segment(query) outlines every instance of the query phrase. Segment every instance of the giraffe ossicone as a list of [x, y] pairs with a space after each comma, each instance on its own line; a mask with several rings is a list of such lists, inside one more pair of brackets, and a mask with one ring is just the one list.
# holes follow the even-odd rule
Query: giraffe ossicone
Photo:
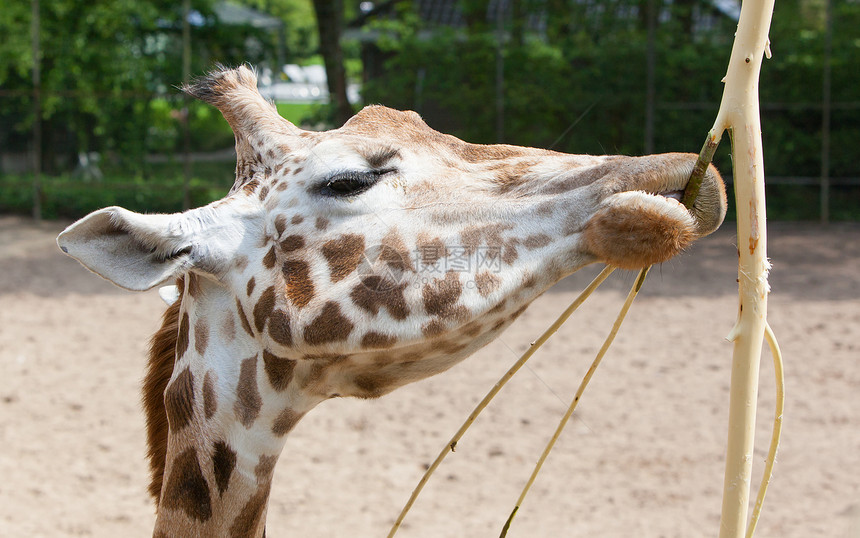
[[568, 274], [597, 261], [631, 269], [665, 261], [719, 226], [726, 212], [725, 188], [715, 168], [710, 167], [694, 207], [688, 210], [677, 201], [697, 157], [691, 154], [668, 154], [639, 157], [571, 155], [544, 150], [503, 145], [473, 145], [431, 129], [417, 114], [376, 106], [366, 107], [340, 128], [325, 132], [305, 132], [283, 119], [257, 91], [255, 73], [244, 67], [218, 70], [184, 88], [187, 92], [219, 108], [236, 135], [236, 180], [228, 196], [207, 206], [172, 215], [144, 215], [115, 207], [98, 210], [70, 226], [57, 238], [61, 249], [94, 272], [124, 288], [137, 291], [176, 281], [179, 295], [162, 295], [173, 302], [153, 340], [144, 392], [153, 494], [157, 504], [156, 536], [262, 536], [271, 477], [288, 433], [313, 406], [334, 396], [378, 397], [402, 385], [445, 371], [495, 338], [539, 295]]

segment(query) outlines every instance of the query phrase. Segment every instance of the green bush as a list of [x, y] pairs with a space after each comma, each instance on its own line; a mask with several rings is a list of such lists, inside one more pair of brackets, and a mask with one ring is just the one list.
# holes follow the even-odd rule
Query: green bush
[[[41, 182], [42, 192], [42, 216], [47, 219], [64, 218], [72, 219], [81, 217], [92, 211], [108, 206], [117, 205], [142, 213], [169, 213], [182, 211], [183, 185], [180, 165], [173, 162], [161, 165], [153, 165], [153, 179], [145, 179], [139, 176], [131, 177], [112, 172], [103, 180], [87, 181], [72, 176], [43, 177]], [[191, 207], [198, 207], [224, 197], [233, 183], [233, 164], [223, 163], [195, 163], [193, 170], [194, 175], [189, 184]], [[0, 213], [31, 214], [33, 203], [32, 175], [0, 175]]]

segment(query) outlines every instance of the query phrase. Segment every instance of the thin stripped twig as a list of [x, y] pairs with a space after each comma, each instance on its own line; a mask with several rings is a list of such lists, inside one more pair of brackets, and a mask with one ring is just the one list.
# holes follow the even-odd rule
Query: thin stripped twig
[[448, 454], [454, 451], [458, 442], [478, 416], [501, 389], [528, 360], [561, 326], [570, 316], [613, 271], [614, 267], [606, 266], [603, 270], [542, 335], [530, 347], [500, 379], [475, 408], [460, 428], [442, 450], [418, 483], [388, 534], [388, 538], [392, 538], [396, 533], [410, 509], [430, 477]]
[[536, 465], [528, 481], [524, 487], [516, 504], [501, 531], [500, 538], [505, 538], [514, 517], [523, 503], [528, 492], [533, 484], [545, 461], [572, 415], [585, 389], [603, 358], [611, 345], [633, 301], [641, 288], [650, 266], [641, 270], [624, 303], [609, 334], [580, 384], [572, 401], [567, 411], [562, 418], [553, 436], [547, 444]]
[[780, 441], [784, 408], [784, 386], [785, 382], [781, 350], [771, 327], [766, 322], [765, 327], [765, 338], [770, 348], [774, 363], [774, 367], [776, 391], [776, 407], [770, 447], [756, 501], [750, 521], [747, 528], [746, 538], [752, 538], [754, 534], [761, 512], [766, 492], [773, 474], [773, 470]]

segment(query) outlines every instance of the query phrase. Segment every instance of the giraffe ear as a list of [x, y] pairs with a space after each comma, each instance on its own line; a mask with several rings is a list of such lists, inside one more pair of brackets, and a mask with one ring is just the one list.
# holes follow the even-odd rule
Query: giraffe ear
[[147, 290], [191, 268], [192, 241], [181, 225], [181, 215], [142, 215], [117, 207], [110, 207], [92, 213], [70, 226], [58, 236], [57, 241], [61, 250], [78, 261], [88, 269], [119, 286], [134, 291]]

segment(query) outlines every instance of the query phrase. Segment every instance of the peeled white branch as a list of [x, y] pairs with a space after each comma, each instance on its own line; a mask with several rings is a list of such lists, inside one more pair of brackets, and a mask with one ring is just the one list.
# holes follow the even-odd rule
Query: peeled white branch
[[725, 129], [731, 129], [739, 255], [739, 310], [737, 323], [728, 337], [734, 344], [729, 417], [729, 426], [720, 533], [720, 538], [738, 538], [745, 535], [749, 499], [760, 357], [766, 324], [769, 264], [766, 254], [766, 222], [763, 161], [759, 107], [758, 84], [761, 65], [768, 46], [768, 34], [775, 0], [743, 0], [738, 27], [729, 63], [721, 105], [708, 139], [717, 142]]

